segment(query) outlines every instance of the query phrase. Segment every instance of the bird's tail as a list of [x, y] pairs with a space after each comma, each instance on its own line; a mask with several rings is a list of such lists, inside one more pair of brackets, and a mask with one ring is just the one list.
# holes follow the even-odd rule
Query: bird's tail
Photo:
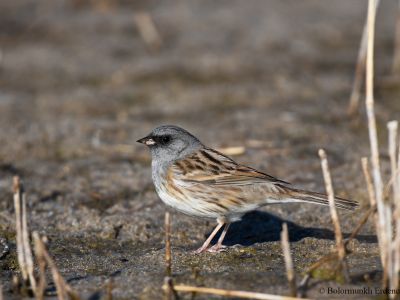
[[[323, 205], [329, 205], [328, 196], [324, 194], [320, 193], [301, 190], [291, 188], [287, 190], [288, 195], [293, 202], [305, 202]], [[348, 210], [354, 210], [359, 206], [357, 202], [352, 200], [348, 200], [343, 198], [335, 197], [335, 207]]]

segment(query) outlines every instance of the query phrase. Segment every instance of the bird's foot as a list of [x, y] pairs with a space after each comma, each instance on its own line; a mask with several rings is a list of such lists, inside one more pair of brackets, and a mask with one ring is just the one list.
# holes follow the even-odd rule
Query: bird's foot
[[223, 252], [227, 250], [227, 246], [221, 245], [215, 244], [217, 245], [215, 245], [211, 247], [206, 250], [207, 252], [216, 253]]
[[227, 250], [227, 246], [217, 244], [213, 246], [208, 248], [206, 247], [201, 247], [194, 251], [192, 252], [195, 254], [199, 254], [205, 252], [216, 253], [223, 252]]
[[198, 248], [198, 249], [193, 251], [192, 253], [195, 254], [199, 254], [204, 252], [207, 251], [207, 247], [202, 247]]

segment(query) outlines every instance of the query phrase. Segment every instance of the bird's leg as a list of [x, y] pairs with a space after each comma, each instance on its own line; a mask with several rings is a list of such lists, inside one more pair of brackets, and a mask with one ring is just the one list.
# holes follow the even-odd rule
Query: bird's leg
[[230, 223], [226, 223], [222, 233], [221, 234], [218, 240], [217, 244], [208, 249], [207, 251], [212, 252], [219, 252], [223, 250], [226, 247], [222, 245], [222, 243], [228, 230], [230, 226]]
[[210, 235], [201, 247], [194, 252], [197, 253], [201, 253], [205, 251], [214, 237], [218, 232], [220, 229], [225, 223], [218, 221], [218, 224]]

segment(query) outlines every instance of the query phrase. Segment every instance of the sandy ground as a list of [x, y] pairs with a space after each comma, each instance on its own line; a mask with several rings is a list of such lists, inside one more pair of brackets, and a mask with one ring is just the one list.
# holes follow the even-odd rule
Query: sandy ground
[[[164, 273], [163, 218], [166, 208], [156, 195], [151, 181], [149, 152], [135, 141], [160, 124], [176, 124], [186, 128], [211, 147], [246, 146], [246, 152], [235, 159], [290, 182], [301, 188], [325, 191], [317, 152], [322, 146], [327, 152], [337, 194], [360, 201], [361, 209], [355, 212], [339, 212], [344, 233], [349, 234], [369, 204], [359, 159], [369, 153], [368, 134], [363, 109], [359, 118], [351, 120], [345, 114], [361, 32], [366, 12], [366, 2], [361, 0], [305, 1], [122, 1], [109, 7], [101, 4], [74, 6], [72, 1], [0, 1], [0, 212], [0, 236], [5, 237], [11, 248], [10, 254], [0, 261], [0, 278], [7, 299], [12, 298], [10, 278], [17, 272], [13, 227], [6, 217], [13, 217], [11, 185], [13, 175], [18, 174], [24, 181], [29, 199], [30, 227], [49, 237], [49, 250], [64, 276], [80, 294], [100, 298], [107, 280], [114, 278], [114, 299], [160, 299]], [[225, 253], [193, 255], [191, 251], [200, 245], [215, 223], [172, 213], [173, 274], [177, 283], [285, 294], [288, 290], [279, 238], [282, 222], [288, 222], [295, 267], [299, 281], [305, 269], [335, 246], [328, 207], [294, 204], [269, 207], [250, 214], [230, 228], [225, 244], [231, 246]], [[377, 113], [384, 174], [388, 178], [386, 121], [399, 118], [399, 86], [384, 84], [391, 65], [396, 1], [384, 1], [379, 13], [376, 38], [377, 84]], [[352, 287], [379, 286], [382, 273], [373, 225], [369, 223], [350, 247], [355, 251], [349, 258], [352, 281], [346, 286], [335, 280], [325, 280], [327, 268], [321, 270], [311, 281], [307, 296], [317, 298], [333, 298], [320, 290], [331, 286]], [[137, 31], [132, 15], [141, 10], [150, 12], [164, 41], [159, 51], [149, 51]], [[251, 147], [251, 140], [262, 141], [262, 147]], [[342, 298], [364, 298], [361, 296], [335, 296]]]

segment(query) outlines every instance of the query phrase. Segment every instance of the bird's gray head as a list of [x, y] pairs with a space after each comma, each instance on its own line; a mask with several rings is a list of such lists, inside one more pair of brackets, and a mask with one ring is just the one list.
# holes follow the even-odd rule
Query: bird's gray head
[[156, 128], [147, 136], [137, 141], [138, 142], [147, 145], [150, 149], [153, 161], [156, 160], [161, 163], [171, 162], [183, 158], [197, 150], [204, 147], [199, 140], [187, 131], [179, 127], [171, 125], [165, 125]]

